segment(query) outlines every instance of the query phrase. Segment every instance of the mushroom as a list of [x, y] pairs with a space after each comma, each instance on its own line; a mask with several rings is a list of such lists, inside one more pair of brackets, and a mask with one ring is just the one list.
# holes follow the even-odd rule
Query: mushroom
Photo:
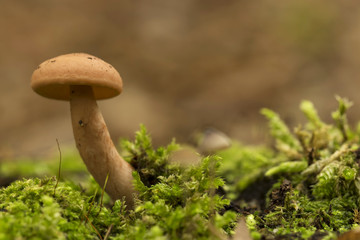
[[129, 208], [133, 208], [135, 189], [134, 191], [132, 172], [134, 168], [120, 156], [110, 137], [106, 124], [95, 100], [111, 98], [120, 94], [122, 90], [122, 80], [118, 72], [111, 65], [96, 57], [83, 53], [74, 53], [59, 56], [48, 60], [39, 65], [37, 69], [33, 72], [31, 80], [31, 86], [34, 91], [42, 96], [53, 99], [70, 101], [70, 107], [74, 138], [76, 143], [76, 146], [88, 170], [100, 186], [104, 186], [107, 175], [109, 175], [105, 190], [113, 200], [125, 198], [126, 203]]

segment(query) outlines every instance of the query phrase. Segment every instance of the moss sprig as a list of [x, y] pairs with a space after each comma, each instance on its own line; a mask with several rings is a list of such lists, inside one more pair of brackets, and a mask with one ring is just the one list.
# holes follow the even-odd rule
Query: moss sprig
[[[280, 119], [278, 115], [269, 110], [261, 110], [269, 120], [270, 131], [275, 139], [277, 152], [274, 154], [285, 156], [284, 161], [274, 162], [266, 172], [266, 176], [278, 179], [278, 183], [271, 188], [268, 197], [268, 214], [254, 213], [250, 219], [256, 219], [256, 224], [252, 223], [253, 233], [260, 233], [263, 238], [270, 239], [276, 236], [286, 238], [306, 239], [319, 234], [328, 239], [335, 239], [338, 234], [358, 226], [357, 213], [359, 212], [360, 194], [359, 159], [358, 155], [359, 143], [359, 135], [357, 131], [352, 130], [347, 121], [346, 112], [352, 104], [347, 99], [336, 97], [338, 104], [338, 109], [332, 113], [334, 124], [325, 123], [321, 120], [313, 104], [308, 101], [304, 101], [300, 104], [300, 108], [308, 120], [304, 127], [300, 125], [294, 129], [294, 136]], [[292, 184], [291, 190], [287, 191], [279, 205], [270, 205], [280, 197], [279, 192], [284, 183], [284, 178]]]

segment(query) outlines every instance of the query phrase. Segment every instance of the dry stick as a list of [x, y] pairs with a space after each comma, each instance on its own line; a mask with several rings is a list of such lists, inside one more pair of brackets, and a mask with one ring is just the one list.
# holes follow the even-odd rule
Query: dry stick
[[223, 240], [230, 240], [230, 238], [226, 237], [226, 235], [218, 230], [214, 225], [209, 223], [209, 225], [208, 225], [210, 233], [217, 237], [218, 239]]
[[[99, 188], [97, 188], [94, 195], [89, 207], [88, 211], [86, 215], [86, 216], [90, 216], [89, 215], [94, 204], [98, 189]], [[87, 222], [88, 221], [84, 222], [87, 223]]]
[[59, 153], [60, 156], [58, 157], [60, 158], [59, 161], [59, 165], [58, 176], [54, 189], [54, 197], [55, 195], [57, 186], [58, 186], [59, 181], [61, 174], [61, 166], [62, 156], [60, 147], [58, 139], [56, 139], [58, 149]]
[[85, 216], [87, 220], [95, 231], [101, 240], [103, 240], [103, 239], [100, 234], [98, 230], [96, 228], [91, 222], [87, 216], [85, 214]]
[[[103, 206], [103, 197], [106, 185], [107, 185], [107, 182], [109, 177], [109, 173], [108, 173], [106, 178], [105, 181], [102, 191], [101, 195], [100, 206], [99, 212], [96, 214], [100, 214], [101, 211]], [[94, 197], [91, 203], [88, 211], [86, 217], [85, 215], [86, 219], [88, 215], [89, 215], [94, 202], [95, 197], [97, 193], [98, 188], [97, 190], [96, 188], [96, 191], [94, 195]]]
[[115, 224], [111, 224], [108, 229], [104, 237], [104, 240], [107, 240], [114, 225]]

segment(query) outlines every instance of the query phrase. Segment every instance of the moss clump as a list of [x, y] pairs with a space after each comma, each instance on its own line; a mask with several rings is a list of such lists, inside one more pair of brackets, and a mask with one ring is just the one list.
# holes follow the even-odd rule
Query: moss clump
[[[359, 152], [360, 131], [351, 129], [347, 123], [346, 113], [351, 104], [348, 100], [338, 97], [339, 108], [332, 113], [334, 124], [324, 123], [319, 117], [316, 110], [311, 102], [305, 100], [301, 103], [300, 108], [306, 117], [308, 121], [304, 126], [299, 125], [292, 132], [281, 119], [278, 114], [268, 109], [264, 109], [260, 112], [269, 120], [270, 132], [275, 141], [274, 149], [266, 151], [258, 151], [250, 157], [238, 154], [238, 158], [229, 157], [225, 159], [224, 165], [229, 165], [226, 169], [233, 169], [230, 173], [236, 176], [237, 169], [234, 163], [238, 163], [242, 167], [254, 161], [255, 167], [250, 169], [235, 181], [237, 187], [247, 182], [243, 180], [252, 177], [252, 186], [266, 182], [276, 182], [267, 190], [266, 198], [266, 205], [249, 209], [249, 204], [242, 204], [247, 219], [247, 223], [252, 232], [253, 239], [336, 239], [338, 235], [359, 226], [360, 182], [359, 168], [360, 164]], [[239, 192], [233, 199], [241, 200], [244, 196]], [[242, 154], [248, 152], [249, 148], [241, 150]], [[258, 167], [259, 163], [263, 166], [260, 171]]]
[[[0, 224], [1, 228], [0, 239], [93, 239], [97, 236], [93, 229], [86, 224], [86, 221], [96, 224], [99, 231], [103, 230], [107, 228], [106, 224], [113, 214], [109, 211], [102, 210], [100, 214], [98, 205], [91, 207], [91, 199], [87, 196], [83, 195], [80, 188], [71, 183], [59, 182], [54, 195], [55, 186], [56, 182], [55, 178], [46, 178], [42, 179], [36, 178], [31, 179], [25, 179], [16, 181], [6, 188], [0, 189]], [[121, 218], [117, 221], [121, 222]]]
[[230, 202], [215, 194], [215, 190], [224, 183], [218, 175], [219, 160], [216, 156], [204, 158], [199, 166], [186, 169], [168, 164], [167, 159], [171, 151], [176, 148], [176, 144], [172, 142], [169, 146], [153, 149], [150, 138], [143, 126], [137, 134], [134, 142], [124, 141], [123, 148], [128, 160], [132, 162], [139, 172], [134, 172], [135, 185], [139, 193], [134, 210], [126, 210], [122, 201], [118, 200], [111, 206], [108, 202], [105, 207], [102, 202], [99, 186], [96, 190], [92, 181], [85, 186], [90, 186], [90, 190], [85, 191], [80, 187], [70, 182], [59, 182], [55, 192], [56, 178], [36, 178], [19, 180], [14, 182], [9, 186], [0, 190], [0, 239], [144, 239], [216, 239], [213, 231], [226, 235], [230, 233], [237, 215], [231, 211], [224, 212], [224, 207]]
[[[223, 180], [217, 174], [219, 166], [219, 158], [214, 156], [204, 158], [200, 165], [185, 169], [175, 165], [171, 165], [167, 162], [169, 155], [177, 146], [174, 142], [166, 147], [161, 147], [156, 150], [152, 148], [151, 141], [143, 126], [136, 136], [134, 143], [127, 141], [123, 142], [123, 147], [128, 154], [127, 158], [137, 170], [134, 174], [136, 188], [140, 194], [135, 207], [134, 216], [129, 223], [128, 236], [134, 237], [141, 236], [141, 239], [148, 239], [149, 229], [155, 234], [162, 239], [217, 239], [211, 232], [211, 228], [214, 227], [224, 233], [229, 234], [236, 218], [236, 214], [229, 211], [222, 215], [218, 212], [223, 211], [225, 206], [229, 204], [229, 201], [215, 194], [215, 190], [220, 186], [224, 185]], [[118, 236], [117, 239], [130, 239], [126, 237]]]
[[246, 146], [234, 141], [231, 147], [225, 150], [219, 152], [216, 154], [222, 158], [219, 173], [227, 183], [224, 187], [227, 197], [232, 200], [236, 200], [248, 187], [264, 178], [265, 171], [277, 161], [281, 160], [276, 158], [274, 151], [264, 146]]
[[[170, 153], [178, 147], [174, 142], [165, 147], [154, 149], [144, 126], [137, 132], [134, 142], [123, 140], [122, 145], [123, 156], [137, 169], [133, 174], [135, 186], [139, 193], [133, 210], [127, 210], [121, 199], [112, 204], [107, 196], [102, 199], [101, 189], [88, 174], [81, 171], [82, 178], [76, 178], [77, 169], [66, 168], [68, 160], [64, 159], [64, 170], [70, 174], [64, 176], [72, 181], [60, 181], [55, 191], [56, 181], [54, 177], [25, 179], [13, 182], [10, 186], [0, 189], [0, 239], [184, 239], [225, 239], [232, 234], [238, 215], [228, 209], [234, 209], [246, 218], [246, 223], [254, 239], [336, 239], [338, 235], [359, 226], [360, 222], [360, 144], [360, 127], [353, 129], [347, 124], [346, 113], [351, 104], [348, 100], [337, 97], [339, 108], [332, 114], [334, 124], [324, 123], [319, 117], [315, 108], [311, 102], [303, 101], [299, 107], [307, 119], [307, 123], [296, 127], [292, 132], [278, 114], [268, 109], [262, 109], [262, 113], [269, 121], [270, 132], [274, 139], [274, 146], [270, 148], [262, 146], [248, 147], [235, 142], [232, 147], [217, 153], [220, 157], [214, 156], [204, 157], [199, 165], [185, 168], [167, 163]], [[1, 164], [0, 171], [5, 178], [9, 171], [5, 169], [12, 169], [9, 164]], [[56, 175], [56, 168], [50, 167], [47, 175]], [[26, 176], [34, 176], [29, 165]]]

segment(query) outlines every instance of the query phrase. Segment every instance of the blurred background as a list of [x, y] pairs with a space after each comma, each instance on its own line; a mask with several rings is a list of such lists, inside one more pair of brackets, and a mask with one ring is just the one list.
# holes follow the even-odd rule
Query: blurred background
[[62, 146], [74, 146], [68, 102], [46, 99], [34, 93], [30, 87], [31, 74], [39, 64], [47, 59], [63, 54], [74, 52], [85, 52], [103, 59], [113, 65], [120, 73], [124, 82], [124, 91], [119, 97], [98, 102], [113, 139], [132, 138], [140, 123], [145, 124], [152, 136], [155, 145], [166, 144], [174, 137], [180, 142], [188, 142], [194, 131], [208, 127], [214, 127], [247, 144], [263, 143], [267, 132], [266, 122], [259, 112], [262, 107], [267, 107], [279, 112], [283, 119], [292, 126], [304, 120], [298, 108], [300, 101], [306, 99], [313, 101], [323, 119], [331, 121], [330, 113], [337, 105], [334, 96], [338, 94], [353, 101], [354, 105], [349, 114], [350, 123], [355, 123], [360, 117], [360, 96], [359, 92], [360, 60], [360, 5], [359, 1], [263, 0], [256, 1], [232, 0], [225, 1], [201, 0], [106, 1], [68, 0], [58, 1], [22, 0], [10, 1], [0, 0], [0, 159], [22, 156], [38, 156], [57, 149], [56, 138]]

